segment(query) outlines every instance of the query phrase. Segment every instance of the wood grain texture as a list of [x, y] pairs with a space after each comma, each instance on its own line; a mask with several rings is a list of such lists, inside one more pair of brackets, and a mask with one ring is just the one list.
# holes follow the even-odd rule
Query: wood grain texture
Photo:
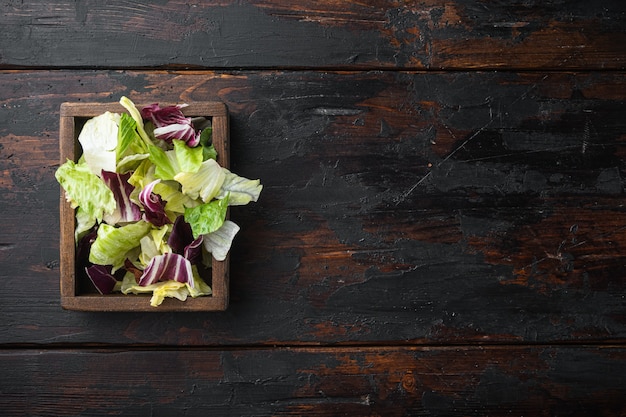
[[623, 416], [626, 411], [623, 399], [626, 394], [623, 375], [626, 370], [626, 352], [623, 348], [597, 347], [546, 347], [440, 348], [336, 348], [186, 351], [156, 350], [143, 351], [43, 350], [1, 351], [0, 355], [3, 377], [0, 381], [0, 409], [6, 417], [26, 415], [56, 416], [135, 415], [167, 416], [171, 415], [202, 416], [210, 415], [259, 416], [305, 415], [310, 416], [430, 416], [453, 415], [473, 416], [548, 415], [582, 416], [586, 415]]
[[287, 68], [488, 69], [625, 69], [626, 8], [621, 0], [585, 1], [454, 1], [432, 0], [409, 1], [381, 0], [365, 2], [353, 1], [305, 1], [265, 0], [205, 2], [172, 1], [146, 2], [106, 1], [22, 1], [2, 0], [0, 4], [0, 68], [49, 67], [69, 68], [74, 67], [115, 68], [144, 67], [201, 68]]
[[[0, 73], [0, 203], [2, 214], [0, 308], [4, 322], [0, 344], [58, 343], [202, 345], [360, 343], [436, 343], [596, 341], [620, 341], [626, 336], [623, 269], [626, 232], [623, 193], [626, 83], [624, 73], [360, 72], [303, 72], [7, 71]], [[231, 167], [242, 176], [261, 179], [265, 187], [259, 203], [231, 210], [232, 217], [242, 228], [231, 257], [231, 305], [226, 313], [170, 315], [109, 315], [65, 313], [59, 307], [58, 187], [53, 175], [58, 163], [58, 108], [63, 101], [112, 102], [125, 95], [138, 102], [224, 101], [231, 115]]]

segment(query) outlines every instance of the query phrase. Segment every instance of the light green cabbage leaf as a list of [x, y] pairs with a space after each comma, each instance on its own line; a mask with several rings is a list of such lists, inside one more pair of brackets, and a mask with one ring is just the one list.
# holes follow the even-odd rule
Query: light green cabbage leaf
[[96, 238], [92, 245], [89, 257], [89, 262], [100, 265], [112, 265], [114, 270], [118, 269], [123, 265], [129, 251], [140, 246], [141, 239], [148, 234], [151, 228], [151, 224], [145, 221], [141, 220], [121, 227], [115, 227], [104, 223], [99, 226]]
[[209, 202], [217, 195], [221, 188], [225, 178], [225, 173], [222, 167], [213, 159], [208, 159], [202, 163], [199, 170], [195, 173], [182, 172], [175, 175], [174, 179], [182, 185], [182, 192], [191, 198], [196, 199], [200, 198], [205, 203]]
[[116, 170], [117, 154], [116, 148], [118, 143], [118, 132], [120, 120], [120, 114], [107, 112], [92, 118], [85, 123], [78, 136], [78, 140], [82, 148], [84, 158], [92, 172], [99, 177], [102, 170], [113, 172]]
[[212, 253], [213, 257], [218, 261], [224, 261], [231, 247], [234, 238], [240, 229], [238, 225], [229, 220], [225, 220], [220, 228], [213, 232], [203, 235], [203, 245], [207, 252]]
[[223, 200], [217, 200], [195, 207], [186, 209], [184, 215], [185, 221], [190, 224], [194, 239], [199, 237], [201, 235], [211, 233], [219, 229], [224, 223], [228, 207], [228, 195]]
[[173, 140], [174, 149], [179, 168], [183, 172], [194, 173], [198, 171], [203, 161], [203, 150], [201, 146], [189, 147], [184, 141], [178, 140]]
[[80, 215], [81, 231], [87, 230], [97, 221], [101, 221], [105, 213], [112, 213], [116, 207], [116, 202], [113, 193], [99, 177], [94, 174], [86, 163], [77, 163], [69, 160], [59, 167], [55, 173], [55, 177], [65, 191], [66, 197], [72, 208], [80, 207]]
[[225, 173], [225, 178], [219, 193], [217, 194], [216, 198], [221, 199], [227, 194], [230, 194], [229, 201], [229, 205], [234, 206], [241, 205], [245, 205], [252, 201], [256, 202], [258, 199], [263, 187], [261, 184], [259, 179], [251, 180], [237, 175], [231, 172], [228, 169], [222, 168]]

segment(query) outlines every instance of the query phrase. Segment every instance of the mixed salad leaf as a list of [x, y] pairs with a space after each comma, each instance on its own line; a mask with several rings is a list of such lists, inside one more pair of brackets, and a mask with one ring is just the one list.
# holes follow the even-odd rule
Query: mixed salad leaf
[[78, 161], [67, 160], [54, 174], [72, 208], [76, 208], [77, 263], [101, 294], [120, 292], [124, 294], [152, 294], [150, 305], [159, 306], [167, 296], [183, 300], [211, 294], [212, 290], [199, 274], [200, 268], [210, 268], [212, 259], [223, 261], [226, 257], [240, 226], [226, 219], [227, 207], [257, 202], [262, 188], [260, 181], [241, 177], [218, 165], [216, 152], [211, 140], [212, 129], [209, 119], [186, 117], [182, 110], [186, 105], [167, 106], [162, 108], [156, 103], [139, 110], [129, 98], [122, 97], [119, 102], [129, 112], [121, 114], [106, 112], [87, 121], [79, 134], [78, 140], [82, 148], [82, 154]]

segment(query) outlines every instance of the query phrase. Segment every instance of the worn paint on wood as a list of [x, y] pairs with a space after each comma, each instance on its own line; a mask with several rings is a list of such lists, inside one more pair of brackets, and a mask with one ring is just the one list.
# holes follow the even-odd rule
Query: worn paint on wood
[[19, 410], [27, 415], [84, 416], [99, 415], [103, 413], [131, 415], [170, 415], [184, 412], [187, 416], [222, 415], [252, 416], [295, 415], [333, 416], [338, 415], [371, 415], [391, 416], [424, 415], [504, 416], [512, 413], [528, 415], [593, 415], [620, 416], [626, 411], [623, 401], [626, 391], [623, 382], [626, 361], [624, 349], [604, 347], [504, 347], [396, 348], [342, 348], [211, 350], [174, 351], [160, 350], [120, 350], [5, 351], [0, 354], [0, 364], [5, 370], [0, 381], [0, 410]]
[[[261, 72], [7, 72], [0, 74], [2, 93], [1, 117], [0, 196], [4, 212], [3, 249], [4, 283], [20, 291], [0, 293], [7, 328], [3, 342], [146, 343], [188, 344], [430, 342], [539, 342], [622, 339], [625, 335], [623, 266], [626, 231], [622, 203], [625, 127], [623, 112], [626, 89], [623, 73], [491, 73]], [[112, 102], [123, 94], [141, 102], [219, 100], [227, 104], [231, 117], [231, 162], [234, 170], [249, 178], [260, 178], [265, 187], [261, 201], [231, 213], [242, 228], [232, 252], [231, 308], [225, 314], [161, 317], [125, 316], [112, 319], [62, 313], [58, 304], [58, 188], [52, 175], [58, 164], [58, 107], [63, 100]]]
[[[624, 210], [626, 63], [626, 9], [623, 1], [368, 1], [265, 0], [205, 2], [0, 1], [0, 312], [4, 321], [0, 329], [1, 415], [325, 415], [624, 415], [625, 264], [626, 232]], [[58, 164], [59, 105], [63, 102], [113, 102], [124, 94], [137, 102], [223, 101], [231, 114], [231, 165], [238, 174], [261, 179], [265, 187], [259, 202], [230, 214], [242, 227], [231, 255], [231, 304], [225, 313], [106, 314], [62, 311], [59, 300], [58, 187], [53, 176]]]
[[626, 63], [624, 47], [626, 43], [626, 9], [621, 1], [570, 1], [566, 3], [538, 1], [508, 2], [443, 1], [439, 0], [398, 2], [394, 1], [290, 1], [278, 0], [202, 2], [140, 2], [108, 1], [104, 3], [85, 1], [4, 1], [0, 3], [3, 21], [0, 27], [0, 67], [123, 67], [260, 68], [312, 68], [462, 69], [475, 68], [524, 69], [624, 69]]

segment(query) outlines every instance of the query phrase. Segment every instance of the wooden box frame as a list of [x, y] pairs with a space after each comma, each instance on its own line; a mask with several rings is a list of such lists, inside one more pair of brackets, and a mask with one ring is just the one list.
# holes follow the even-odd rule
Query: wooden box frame
[[[149, 305], [150, 294], [140, 295], [118, 293], [103, 295], [96, 292], [92, 293], [81, 289], [86, 287], [78, 282], [75, 265], [76, 248], [74, 235], [75, 227], [75, 211], [66, 200], [63, 189], [61, 189], [60, 214], [60, 280], [61, 306], [67, 310], [113, 312], [117, 311], [156, 312], [224, 311], [227, 307], [229, 300], [229, 256], [223, 261], [212, 260], [211, 281], [212, 295], [194, 298], [188, 297], [185, 302], [172, 298], [166, 298], [160, 306], [154, 307]], [[120, 113], [127, 111], [118, 103], [62, 103], [60, 110], [60, 164], [69, 159], [75, 161], [81, 156], [81, 149], [77, 138], [84, 121], [108, 111]], [[195, 102], [182, 109], [185, 116], [211, 118], [213, 143], [218, 155], [217, 160], [222, 167], [229, 168], [229, 122], [227, 109], [224, 103], [216, 102]], [[169, 105], [163, 102], [161, 106]]]

